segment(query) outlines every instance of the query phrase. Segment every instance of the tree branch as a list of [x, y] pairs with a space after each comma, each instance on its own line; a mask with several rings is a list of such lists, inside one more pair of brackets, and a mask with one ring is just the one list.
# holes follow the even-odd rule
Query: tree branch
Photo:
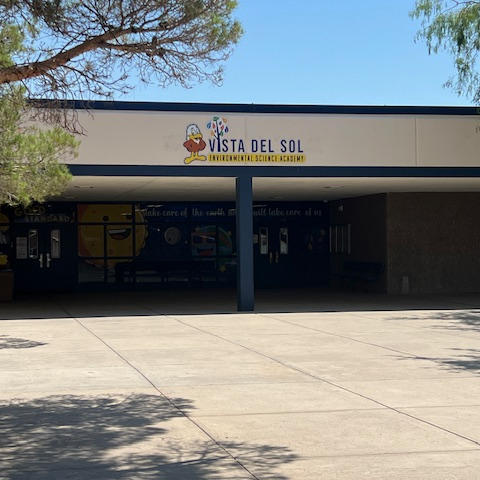
[[96, 50], [100, 48], [105, 48], [109, 47], [108, 41], [133, 33], [132, 29], [126, 29], [122, 30], [112, 30], [87, 40], [80, 44], [67, 50], [63, 51], [48, 59], [42, 61], [34, 62], [24, 65], [17, 65], [4, 69], [0, 69], [0, 84], [15, 82], [43, 75], [66, 65], [75, 58], [88, 52]]

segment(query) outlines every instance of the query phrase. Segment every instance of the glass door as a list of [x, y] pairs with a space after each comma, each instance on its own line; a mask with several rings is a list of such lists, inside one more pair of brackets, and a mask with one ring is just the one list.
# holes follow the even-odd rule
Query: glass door
[[72, 290], [76, 283], [76, 254], [74, 229], [70, 226], [22, 225], [15, 227], [14, 238], [14, 255], [15, 287], [17, 291], [65, 291]]
[[292, 241], [290, 227], [286, 225], [268, 224], [256, 226], [254, 250], [255, 264], [255, 282], [256, 286], [265, 286], [288, 285], [293, 283], [296, 276], [293, 266], [295, 255], [295, 250], [292, 250]]

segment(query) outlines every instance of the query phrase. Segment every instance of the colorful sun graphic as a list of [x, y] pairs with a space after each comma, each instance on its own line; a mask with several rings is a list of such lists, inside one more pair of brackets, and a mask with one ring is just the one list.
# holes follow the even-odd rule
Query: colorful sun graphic
[[[104, 249], [107, 259], [107, 267], [113, 267], [117, 263], [127, 261], [138, 255], [144, 246], [147, 235], [146, 225], [142, 224], [145, 220], [143, 214], [139, 208], [135, 207], [133, 216], [131, 205], [83, 205], [78, 207], [78, 219], [80, 224], [78, 232], [78, 250], [79, 256], [84, 257], [85, 261], [98, 267], [105, 266]], [[120, 259], [110, 257], [125, 257]]]

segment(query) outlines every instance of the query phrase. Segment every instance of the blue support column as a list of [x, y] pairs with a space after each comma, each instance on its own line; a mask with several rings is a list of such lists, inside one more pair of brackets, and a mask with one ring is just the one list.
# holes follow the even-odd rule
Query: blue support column
[[254, 311], [254, 267], [253, 244], [253, 200], [252, 177], [238, 177], [236, 180], [236, 227], [237, 249], [237, 305], [238, 311]]

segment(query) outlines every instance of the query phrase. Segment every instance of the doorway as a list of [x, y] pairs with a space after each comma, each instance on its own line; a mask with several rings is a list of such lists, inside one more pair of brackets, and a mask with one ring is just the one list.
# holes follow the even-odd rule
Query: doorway
[[267, 222], [254, 225], [255, 286], [260, 287], [323, 285], [327, 285], [329, 281], [328, 240], [326, 227], [320, 224], [309, 225], [304, 223], [294, 222]]
[[76, 241], [75, 228], [71, 226], [26, 224], [14, 226], [14, 254], [15, 286], [16, 291], [24, 292], [35, 291], [67, 291], [74, 290], [76, 285]]
[[292, 277], [294, 274], [293, 262], [296, 254], [296, 239], [292, 238], [290, 230], [288, 225], [271, 223], [256, 225], [254, 229], [254, 247], [255, 269], [255, 285], [260, 287], [265, 286], [274, 286], [291, 284], [294, 280]]

